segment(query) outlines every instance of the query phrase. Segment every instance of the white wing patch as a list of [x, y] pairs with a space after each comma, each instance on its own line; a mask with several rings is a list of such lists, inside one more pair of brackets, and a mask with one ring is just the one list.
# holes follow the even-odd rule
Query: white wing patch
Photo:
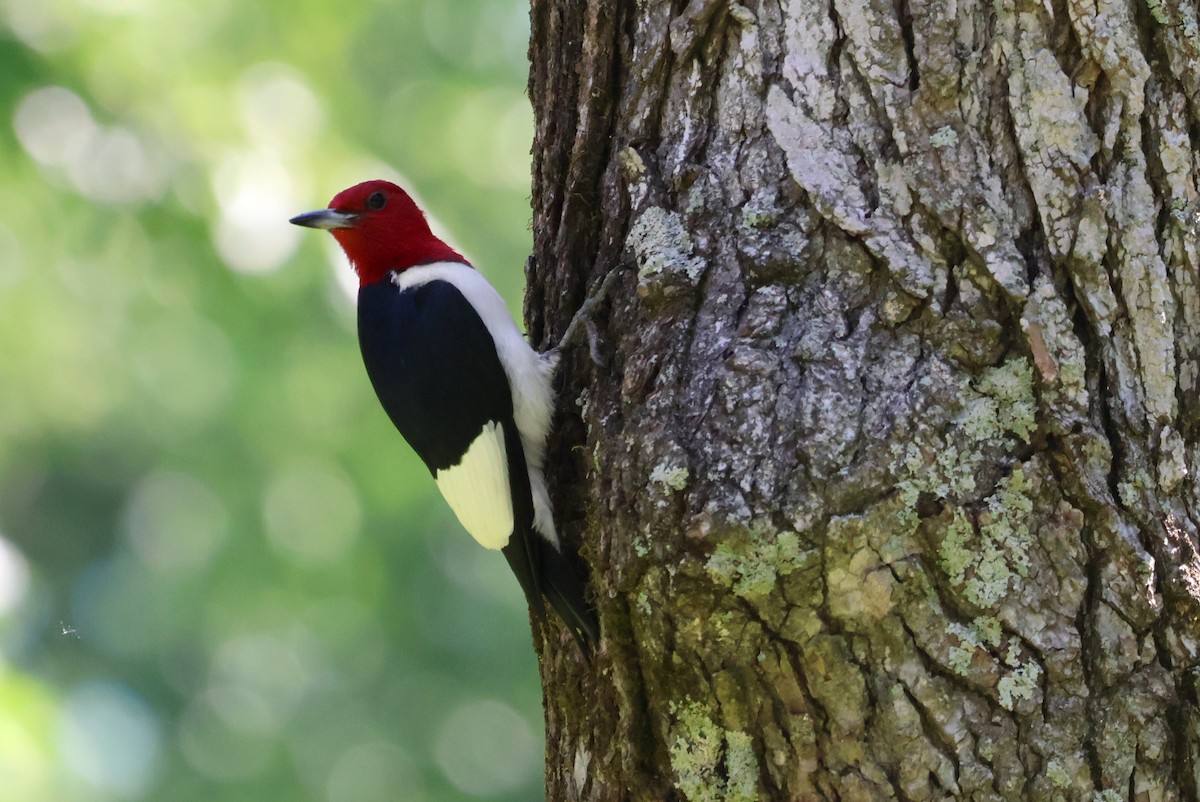
[[514, 527], [514, 518], [508, 472], [508, 464], [503, 430], [499, 422], [486, 423], [481, 432], [471, 444], [457, 465], [437, 471], [435, 479], [439, 490], [463, 526], [476, 541], [486, 548], [499, 550], [507, 544]]

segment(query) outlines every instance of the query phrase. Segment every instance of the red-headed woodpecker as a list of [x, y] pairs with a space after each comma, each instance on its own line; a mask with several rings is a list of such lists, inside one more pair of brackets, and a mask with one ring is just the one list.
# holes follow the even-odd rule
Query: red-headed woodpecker
[[545, 619], [543, 595], [567, 625], [585, 653], [599, 640], [599, 624], [557, 535], [542, 469], [555, 400], [551, 382], [558, 355], [539, 355], [524, 338], [497, 292], [464, 258], [432, 233], [422, 212], [404, 190], [388, 181], [374, 180], [343, 190], [323, 209], [295, 216], [290, 223], [330, 231], [344, 250], [358, 276], [358, 329], [360, 346], [367, 373], [382, 406], [397, 429], [431, 471], [438, 488], [464, 528], [485, 548], [501, 550], [519, 581], [536, 618]]

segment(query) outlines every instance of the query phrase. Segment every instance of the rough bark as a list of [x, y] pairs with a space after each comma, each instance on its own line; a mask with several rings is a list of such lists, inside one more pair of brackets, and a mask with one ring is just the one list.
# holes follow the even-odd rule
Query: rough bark
[[533, 0], [530, 95], [535, 109], [534, 233], [526, 313], [536, 339], [552, 344], [595, 277], [624, 264], [629, 271], [597, 322], [595, 356], [574, 354], [567, 364], [551, 471], [565, 538], [580, 543], [604, 626], [604, 650], [587, 664], [559, 628], [538, 635], [546, 702], [548, 798], [556, 800], [1200, 799], [1200, 501], [1196, 477], [1200, 466], [1200, 200], [1200, 23], [1195, 5], [1157, 0], [725, 2]]

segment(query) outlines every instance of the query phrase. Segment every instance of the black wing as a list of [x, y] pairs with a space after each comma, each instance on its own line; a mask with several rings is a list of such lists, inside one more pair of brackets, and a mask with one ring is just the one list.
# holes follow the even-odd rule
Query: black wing
[[360, 346], [368, 375], [385, 412], [432, 472], [456, 465], [487, 423], [511, 420], [513, 412], [511, 391], [490, 334], [472, 306], [451, 283], [436, 280], [402, 291], [387, 280], [360, 289], [358, 317]]
[[457, 464], [486, 426], [497, 421], [503, 428], [510, 491], [513, 507], [514, 531], [503, 550], [537, 618], [543, 618], [538, 536], [533, 531], [532, 498], [523, 450], [513, 417], [512, 394], [492, 337], [476, 311], [456, 287], [447, 281], [435, 280], [400, 291], [390, 280], [360, 288], [358, 302], [359, 341], [367, 372], [385, 413], [433, 474]]

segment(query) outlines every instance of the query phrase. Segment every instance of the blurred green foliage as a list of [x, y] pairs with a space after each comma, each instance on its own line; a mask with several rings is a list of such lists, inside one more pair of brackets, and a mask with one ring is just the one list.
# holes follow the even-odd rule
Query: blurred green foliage
[[410, 186], [442, 228], [517, 305], [523, 260], [528, 251], [530, 111], [525, 96], [528, 7], [518, 0], [402, 0], [350, 3], [314, 0], [0, 0], [0, 308], [0, 802], [96, 800], [420, 800], [541, 798], [541, 699], [523, 600], [500, 555], [477, 548], [436, 496], [431, 479], [379, 411], [357, 355], [350, 273], [328, 236], [288, 226], [289, 215], [321, 206], [344, 185], [387, 176]]

